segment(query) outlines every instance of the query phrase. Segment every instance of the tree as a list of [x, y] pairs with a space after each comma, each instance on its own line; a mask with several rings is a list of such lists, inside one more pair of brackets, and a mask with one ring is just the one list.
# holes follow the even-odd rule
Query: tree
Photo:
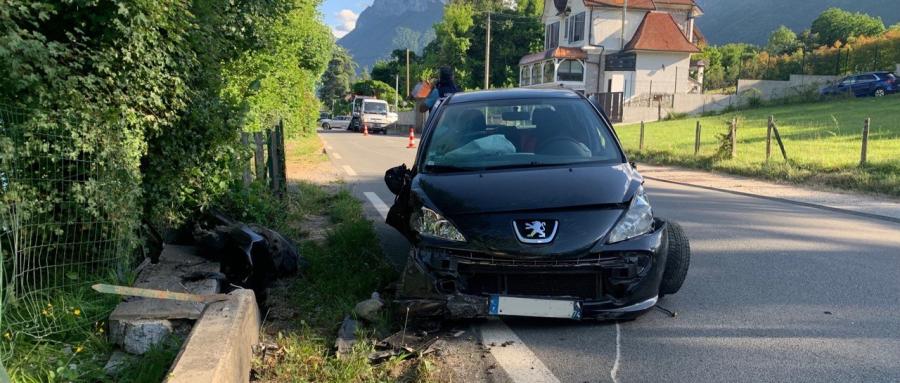
[[358, 81], [352, 86], [352, 90], [355, 95], [376, 97], [379, 99], [387, 101], [389, 104], [393, 105], [395, 101], [396, 95], [394, 87], [381, 81], [373, 80]]
[[776, 55], [791, 53], [797, 49], [801, 45], [795, 32], [786, 26], [782, 25], [771, 33], [765, 50], [771, 54]]
[[812, 33], [818, 34], [819, 38], [819, 43], [826, 45], [832, 45], [839, 41], [843, 43], [847, 43], [853, 38], [863, 36], [876, 36], [884, 33], [885, 27], [883, 22], [880, 17], [873, 17], [863, 13], [853, 13], [837, 8], [829, 8], [818, 16], [813, 22], [811, 28]]
[[[490, 87], [511, 87], [518, 85], [519, 70], [518, 61], [524, 56], [532, 52], [540, 51], [543, 47], [544, 26], [539, 17], [534, 15], [536, 4], [532, 3], [521, 3], [517, 10], [502, 8], [493, 12], [491, 16], [491, 40]], [[464, 86], [468, 88], [480, 88], [484, 86], [483, 76], [484, 72], [485, 41], [487, 17], [486, 13], [480, 13], [475, 16], [475, 21], [471, 33], [471, 46], [468, 52], [468, 71], [471, 75]]]
[[357, 66], [353, 61], [349, 53], [343, 47], [336, 47], [326, 70], [321, 79], [321, 85], [318, 92], [320, 99], [327, 107], [343, 101], [344, 96], [350, 93], [352, 81], [356, 71]]
[[452, 2], [445, 7], [445, 11], [442, 21], [434, 25], [435, 37], [433, 51], [427, 56], [427, 63], [433, 67], [448, 65], [455, 69], [457, 78], [464, 79], [469, 75], [465, 68], [467, 61], [467, 54], [471, 45], [471, 37], [469, 32], [474, 24], [473, 17], [475, 10], [473, 6], [464, 2]]

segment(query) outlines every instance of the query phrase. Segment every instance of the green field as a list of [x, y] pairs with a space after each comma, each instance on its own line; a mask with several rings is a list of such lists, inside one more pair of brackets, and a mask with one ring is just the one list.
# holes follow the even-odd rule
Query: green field
[[[650, 163], [678, 165], [788, 182], [900, 196], [900, 96], [890, 96], [885, 98], [844, 99], [827, 102], [766, 107], [739, 111], [713, 116], [687, 118], [646, 124], [644, 150], [639, 150], [640, 124], [617, 126], [616, 130], [631, 159]], [[728, 124], [735, 116], [738, 120], [736, 158], [728, 159], [716, 156], [720, 141], [717, 136], [728, 132]], [[768, 165], [765, 160], [767, 120], [770, 115], [774, 117], [785, 146], [789, 160], [784, 161], [773, 137], [772, 156]], [[861, 139], [864, 122], [867, 117], [871, 118], [867, 165], [860, 166]], [[698, 119], [702, 126], [700, 155], [694, 156], [695, 125]]]

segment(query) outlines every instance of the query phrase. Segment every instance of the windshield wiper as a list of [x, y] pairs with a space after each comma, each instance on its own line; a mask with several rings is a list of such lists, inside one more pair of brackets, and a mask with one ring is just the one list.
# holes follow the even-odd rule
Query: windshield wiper
[[484, 168], [486, 170], [500, 170], [505, 169], [528, 168], [546, 167], [559, 166], [566, 166], [572, 164], [564, 163], [547, 163], [532, 161], [533, 162], [525, 163], [512, 164], [504, 165], [492, 166]]

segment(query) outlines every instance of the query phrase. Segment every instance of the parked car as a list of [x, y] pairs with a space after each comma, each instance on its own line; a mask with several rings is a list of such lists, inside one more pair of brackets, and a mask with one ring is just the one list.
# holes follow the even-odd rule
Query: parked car
[[403, 165], [386, 171], [385, 184], [397, 196], [386, 220], [413, 243], [397, 302], [403, 313], [452, 319], [506, 315], [567, 318], [631, 318], [651, 309], [661, 296], [678, 292], [689, 268], [690, 245], [679, 224], [655, 216], [643, 187], [644, 179], [629, 162], [608, 120], [591, 101], [571, 90], [513, 89], [453, 94], [437, 105], [429, 119], [412, 169]]
[[325, 119], [320, 122], [323, 130], [330, 130], [335, 128], [344, 129], [349, 128], [351, 121], [351, 116], [338, 116], [329, 119]]
[[851, 94], [857, 97], [862, 97], [869, 96], [880, 97], [897, 92], [900, 87], [897, 76], [893, 73], [889, 72], [869, 72], [846, 77], [834, 84], [821, 89], [821, 94], [826, 95], [840, 95]]

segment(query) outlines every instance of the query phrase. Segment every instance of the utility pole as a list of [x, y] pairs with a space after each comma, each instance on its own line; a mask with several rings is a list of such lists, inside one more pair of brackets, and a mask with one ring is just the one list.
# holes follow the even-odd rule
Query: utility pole
[[410, 53], [408, 47], [406, 50], [406, 92], [407, 96], [410, 95]]
[[484, 90], [490, 89], [490, 58], [491, 36], [491, 13], [489, 10], [487, 14], [486, 35], [485, 58]]
[[626, 44], [625, 42], [626, 30], [625, 32], [626, 22], [626, 17], [628, 5], [628, 0], [624, 0], [622, 15], [621, 41], [621, 50], [624, 51], [624, 48]]
[[398, 106], [399, 98], [399, 74], [397, 74], [395, 78], [395, 93], [396, 91], [395, 98], [395, 112], [399, 112]]

